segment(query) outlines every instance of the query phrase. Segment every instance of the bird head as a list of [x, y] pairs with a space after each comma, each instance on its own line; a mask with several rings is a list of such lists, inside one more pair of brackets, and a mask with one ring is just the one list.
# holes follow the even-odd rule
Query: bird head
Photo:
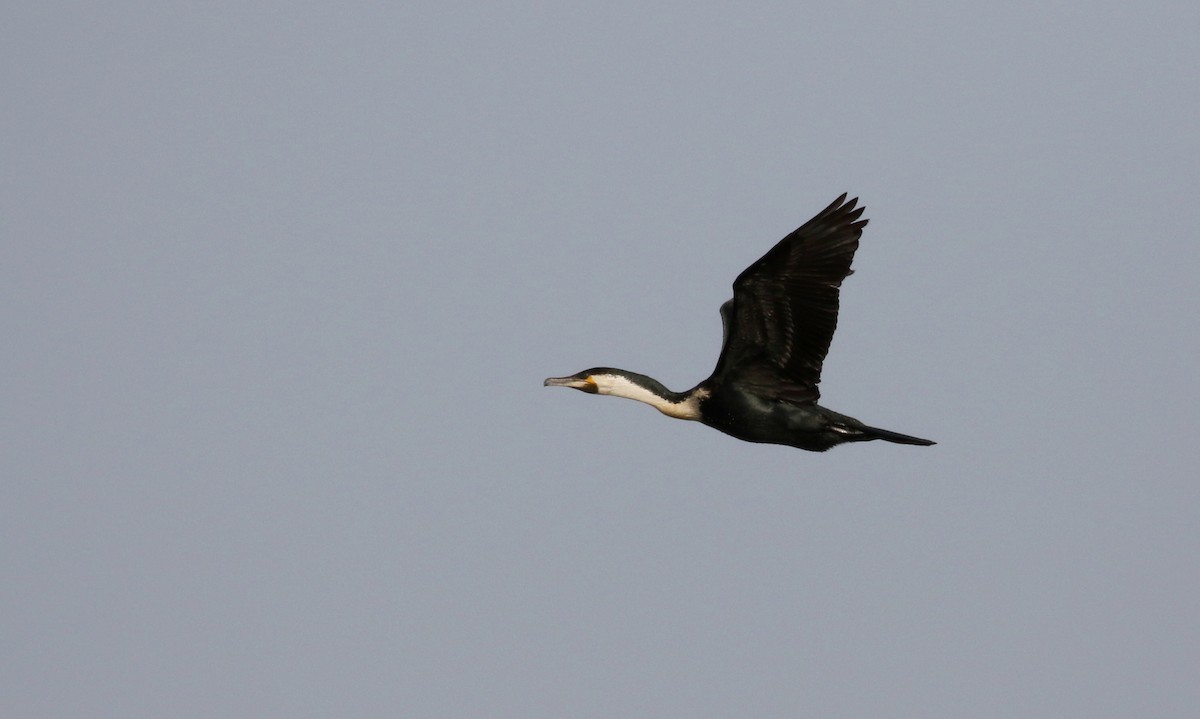
[[553, 377], [545, 379], [544, 386], [560, 386], [573, 388], [584, 392], [597, 394], [600, 390], [595, 376], [604, 374], [605, 370], [601, 368], [594, 368], [564, 377]]

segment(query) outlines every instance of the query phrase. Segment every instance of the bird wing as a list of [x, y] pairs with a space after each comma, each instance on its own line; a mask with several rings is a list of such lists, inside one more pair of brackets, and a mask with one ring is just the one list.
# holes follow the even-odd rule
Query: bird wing
[[818, 385], [823, 362], [836, 328], [841, 281], [853, 271], [849, 268], [867, 220], [859, 218], [865, 208], [856, 207], [857, 197], [847, 202], [845, 193], [817, 215], [777, 243], [771, 250], [741, 273], [733, 284], [734, 296], [721, 307], [725, 342], [713, 376], [766, 387], [795, 401], [816, 401], [819, 397]]

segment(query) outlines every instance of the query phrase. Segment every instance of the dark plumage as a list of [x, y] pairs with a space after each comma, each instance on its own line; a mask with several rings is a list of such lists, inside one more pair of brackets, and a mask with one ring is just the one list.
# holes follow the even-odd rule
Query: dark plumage
[[820, 452], [842, 443], [881, 439], [901, 444], [932, 445], [931, 441], [872, 427], [818, 405], [821, 369], [836, 327], [841, 283], [852, 272], [850, 266], [867, 219], [859, 219], [864, 210], [844, 195], [782, 240], [738, 276], [733, 285], [734, 296], [720, 308], [725, 333], [722, 350], [712, 375], [688, 392], [674, 393], [647, 376], [610, 368], [595, 368], [567, 377], [546, 379], [545, 385], [571, 387], [592, 393], [615, 395], [643, 401], [676, 418], [696, 420], [744, 441], [781, 444]]

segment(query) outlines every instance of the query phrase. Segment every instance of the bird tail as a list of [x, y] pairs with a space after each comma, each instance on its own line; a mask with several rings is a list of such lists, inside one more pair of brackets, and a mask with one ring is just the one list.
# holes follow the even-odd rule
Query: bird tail
[[935, 441], [920, 438], [873, 427], [863, 427], [863, 439], [880, 439], [895, 443], [911, 445], [927, 446], [936, 445]]

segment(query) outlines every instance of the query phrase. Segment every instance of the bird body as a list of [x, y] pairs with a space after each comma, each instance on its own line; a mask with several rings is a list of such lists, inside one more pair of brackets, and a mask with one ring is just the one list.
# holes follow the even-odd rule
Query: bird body
[[570, 376], [545, 379], [545, 386], [566, 386], [590, 393], [623, 397], [647, 403], [671, 417], [697, 421], [748, 442], [781, 444], [819, 452], [843, 443], [881, 439], [900, 444], [933, 445], [931, 441], [868, 426], [857, 420], [818, 405], [820, 372], [837, 322], [839, 291], [842, 280], [852, 272], [850, 265], [867, 219], [858, 219], [864, 210], [843, 194], [823, 211], [777, 243], [770, 251], [740, 274], [734, 283], [734, 297], [721, 307], [724, 332], [723, 346], [712, 375], [688, 392], [672, 392], [653, 378], [620, 369], [597, 367]]

